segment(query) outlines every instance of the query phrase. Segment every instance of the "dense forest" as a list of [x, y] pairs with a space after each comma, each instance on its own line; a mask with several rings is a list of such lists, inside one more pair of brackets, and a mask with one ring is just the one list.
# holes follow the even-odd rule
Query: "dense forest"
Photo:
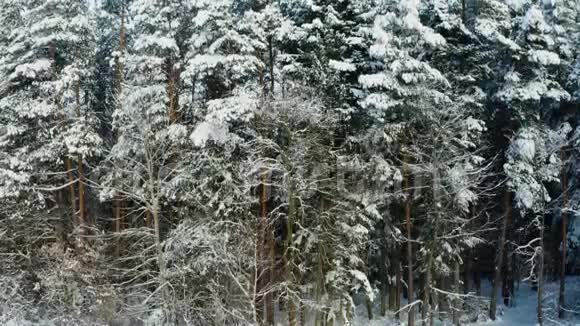
[[[565, 290], [567, 276], [580, 273], [580, 27], [580, 0], [0, 0], [0, 322], [53, 320], [63, 325], [119, 325], [124, 322], [164, 325], [250, 325], [329, 326], [350, 325], [362, 306], [367, 321], [386, 317], [405, 325], [463, 324], [497, 319], [505, 307], [512, 305], [520, 283], [529, 283], [537, 293], [537, 320], [540, 325], [569, 320], [580, 313], [580, 300]], [[560, 282], [558, 299], [547, 305], [544, 297], [544, 281]], [[490, 286], [491, 295], [482, 295], [482, 283]]]

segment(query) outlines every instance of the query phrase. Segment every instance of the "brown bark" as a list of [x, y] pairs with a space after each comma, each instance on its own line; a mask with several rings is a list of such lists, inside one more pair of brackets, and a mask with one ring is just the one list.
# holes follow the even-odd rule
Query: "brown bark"
[[85, 201], [85, 191], [83, 161], [82, 155], [78, 155], [78, 159], [77, 168], [79, 176], [78, 177], [79, 206], [79, 220], [81, 228], [81, 241], [86, 242], [88, 234], [88, 229], [87, 220], [85, 214], [86, 214]]
[[75, 185], [75, 179], [73, 173], [73, 166], [71, 158], [65, 158], [65, 167], [67, 171], [67, 175], [69, 184], [69, 193], [71, 205], [72, 215], [73, 224], [75, 228], [80, 225], [79, 220], [77, 214], [76, 194], [74, 183]]
[[510, 217], [511, 215], [511, 194], [508, 189], [506, 189], [504, 201], [505, 201], [505, 208], [506, 212], [503, 218], [503, 221], [500, 232], [500, 236], [498, 240], [498, 250], [496, 258], [496, 263], [494, 275], [494, 280], [492, 286], [492, 291], [490, 301], [490, 319], [495, 320], [496, 318], [497, 299], [498, 289], [502, 274], [503, 260], [505, 249], [506, 235]]
[[561, 214], [562, 218], [562, 252], [560, 272], [560, 278], [559, 295], [558, 306], [559, 308], [558, 315], [561, 320], [565, 317], [565, 281], [566, 273], [567, 251], [567, 236], [568, 214], [568, 181], [566, 160], [566, 156], [564, 152], [562, 152], [562, 160], [563, 164], [562, 171], [562, 210]]
[[[409, 304], [413, 303], [414, 299], [413, 274], [413, 255], [411, 227], [411, 203], [412, 197], [410, 186], [410, 173], [408, 165], [405, 157], [405, 161], [403, 166], [404, 176], [404, 188], [406, 192], [407, 197], [405, 203], [405, 217], [406, 225], [407, 249], [408, 281], [407, 279], [408, 287], [408, 300]], [[410, 305], [408, 313], [408, 326], [414, 326], [414, 305]]]
[[153, 227], [152, 220], [151, 212], [147, 209], [145, 211], [145, 224], [147, 228], [151, 228]]
[[178, 114], [178, 108], [179, 104], [178, 102], [179, 96], [178, 92], [179, 78], [179, 70], [175, 66], [173, 58], [167, 58], [165, 64], [165, 72], [167, 80], [167, 85], [166, 89], [168, 98], [168, 115], [170, 124], [176, 123], [179, 119]]
[[[79, 213], [79, 217], [78, 221], [80, 226], [80, 238], [82, 243], [86, 243], [86, 237], [88, 234], [87, 225], [87, 221], [85, 215], [86, 212], [85, 207], [85, 189], [84, 180], [83, 161], [83, 157], [80, 153], [77, 158], [78, 183]], [[81, 117], [80, 89], [80, 82], [76, 82], [74, 90], [75, 90], [76, 112], [77, 118]]]
[[[123, 108], [121, 99], [123, 90], [124, 70], [124, 64], [122, 59], [126, 46], [125, 10], [125, 1], [122, 0], [120, 16], [121, 20], [119, 34], [119, 45], [118, 50], [119, 54], [115, 58], [115, 92], [117, 108], [121, 112]], [[119, 233], [123, 230], [124, 218], [123, 205], [124, 207], [124, 200], [120, 195], [116, 195], [114, 201], [114, 210], [115, 232]], [[122, 242], [119, 236], [117, 239], [117, 246], [116, 250], [118, 257], [121, 252]]]
[[118, 47], [119, 54], [115, 58], [115, 91], [117, 98], [117, 104], [119, 109], [122, 109], [121, 104], [120, 98], [123, 90], [124, 68], [123, 60], [121, 58], [125, 50], [126, 46], [126, 41], [125, 18], [125, 5], [123, 0], [121, 8], [121, 19], [119, 35], [119, 49]]

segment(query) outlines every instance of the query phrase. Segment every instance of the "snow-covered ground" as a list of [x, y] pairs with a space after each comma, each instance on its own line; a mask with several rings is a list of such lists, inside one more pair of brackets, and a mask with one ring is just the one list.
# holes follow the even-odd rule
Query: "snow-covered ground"
[[[532, 326], [537, 325], [537, 293], [531, 289], [528, 283], [521, 283], [517, 294], [514, 307], [505, 307], [500, 297], [498, 308], [498, 317], [496, 321], [461, 322], [462, 325], [479, 326]], [[558, 320], [557, 315], [557, 300], [559, 283], [555, 282], [548, 282], [545, 286], [545, 293], [543, 298], [544, 320], [544, 325], [565, 326], [580, 326], [580, 277], [569, 277], [566, 283], [567, 305], [569, 310], [567, 320]], [[380, 317], [378, 305], [374, 309], [374, 316], [378, 316], [372, 320], [368, 320], [365, 306], [359, 304], [353, 326], [405, 326], [407, 317], [405, 312], [401, 312], [401, 321], [396, 320], [392, 312], [388, 312], [388, 316]], [[5, 320], [3, 325], [10, 326], [42, 326], [69, 325], [50, 321], [35, 322], [20, 320]], [[486, 316], [490, 289], [489, 284], [484, 284], [483, 289], [483, 296], [474, 300], [480, 303], [480, 316]], [[444, 321], [436, 320], [435, 325], [440, 326], [451, 325], [450, 320]], [[92, 322], [87, 322], [82, 325], [105, 325]], [[159, 325], [154, 322], [145, 323], [139, 325]], [[418, 315], [416, 325], [421, 325]], [[282, 322], [276, 326], [282, 326], [287, 324]]]
[[[496, 321], [483, 321], [462, 323], [462, 325], [479, 326], [531, 326], [538, 325], [537, 318], [537, 293], [531, 289], [528, 283], [521, 283], [517, 292], [515, 303], [513, 307], [505, 307], [500, 297], [498, 301], [498, 317]], [[566, 283], [566, 303], [569, 310], [566, 320], [561, 320], [557, 318], [557, 302], [559, 282], [546, 282], [543, 299], [544, 319], [544, 325], [564, 326], [580, 326], [580, 293], [580, 277], [568, 277]], [[406, 318], [406, 314], [401, 314], [401, 321], [394, 320], [392, 314], [382, 318], [376, 318], [370, 321], [368, 320], [365, 307], [361, 305], [357, 307], [357, 316], [354, 323], [355, 326], [384, 326], [407, 325]], [[490, 288], [489, 284], [483, 286], [483, 290], [481, 302], [489, 303]], [[438, 320], [434, 325], [452, 325], [449, 321], [443, 322]], [[419, 321], [420, 316], [417, 317], [416, 325], [422, 325]], [[375, 308], [375, 316], [379, 316], [379, 311]]]

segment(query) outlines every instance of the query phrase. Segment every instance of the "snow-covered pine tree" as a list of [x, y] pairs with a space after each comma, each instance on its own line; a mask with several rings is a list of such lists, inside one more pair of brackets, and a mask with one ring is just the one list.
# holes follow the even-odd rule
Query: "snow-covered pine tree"
[[[69, 203], [73, 208], [71, 217], [76, 228], [86, 223], [84, 201], [84, 183], [82, 170], [84, 159], [99, 154], [101, 141], [94, 131], [94, 116], [90, 106], [90, 96], [85, 90], [90, 81], [93, 40], [91, 23], [85, 2], [54, 1], [50, 2], [37, 1], [28, 3], [26, 7], [22, 7], [23, 29], [14, 31], [11, 43], [9, 69], [5, 71], [6, 79], [11, 86], [9, 94], [2, 99], [4, 105], [21, 132], [10, 135], [5, 144], [11, 147], [12, 168], [15, 173], [29, 173], [33, 170], [38, 177], [31, 181], [28, 190], [43, 193], [37, 198], [62, 205], [62, 200], [58, 201], [55, 193], [64, 188], [63, 171], [67, 174], [70, 199]], [[76, 172], [78, 176], [74, 175], [73, 159], [77, 162]], [[77, 209], [77, 198], [82, 209]], [[79, 193], [75, 189], [76, 183]]]
[[[187, 126], [181, 124], [179, 98], [181, 90], [180, 73], [183, 64], [181, 60], [186, 52], [186, 31], [190, 24], [189, 19], [190, 9], [179, 1], [160, 2], [142, 1], [132, 1], [127, 7], [127, 47], [126, 54], [115, 53], [120, 59], [113, 60], [113, 67], [118, 69], [116, 78], [124, 77], [116, 83], [113, 123], [117, 138], [111, 149], [105, 167], [110, 171], [102, 177], [103, 190], [100, 199], [122, 201], [127, 207], [122, 214], [131, 225], [146, 227], [126, 230], [121, 236], [130, 244], [123, 256], [123, 278], [131, 279], [136, 289], [128, 297], [138, 298], [143, 295], [143, 299], [151, 295], [150, 300], [165, 313], [164, 318], [172, 319], [171, 313], [175, 312], [169, 305], [166, 265], [163, 258], [162, 242], [165, 225], [175, 219], [179, 208], [169, 205], [177, 201], [177, 192], [188, 152], [182, 150], [189, 143]], [[142, 308], [128, 305], [129, 310]], [[136, 266], [147, 266], [147, 269], [133, 268]], [[156, 284], [152, 290], [149, 284]]]
[[[450, 84], [443, 75], [422, 58], [447, 43], [443, 37], [421, 23], [419, 15], [420, 1], [400, 1], [392, 4], [387, 13], [378, 17], [375, 22], [374, 33], [375, 43], [370, 49], [370, 54], [375, 61], [376, 73], [360, 76], [359, 81], [367, 93], [361, 104], [367, 111], [369, 116], [375, 119], [376, 123], [387, 130], [399, 131], [396, 135], [404, 144], [398, 153], [393, 153], [389, 159], [403, 161], [405, 166], [412, 165], [421, 160], [420, 153], [415, 146], [421, 146], [415, 140], [413, 129], [417, 131], [430, 126], [431, 111], [449, 104], [451, 100], [442, 92]], [[408, 181], [410, 170], [406, 167], [403, 174], [405, 181], [404, 189], [406, 198], [406, 230], [408, 275], [407, 280], [409, 288], [409, 300], [414, 301], [413, 279], [414, 275], [411, 224], [411, 189]], [[410, 307], [408, 317], [409, 326], [414, 324], [414, 308]], [[406, 132], [400, 131], [406, 128]]]

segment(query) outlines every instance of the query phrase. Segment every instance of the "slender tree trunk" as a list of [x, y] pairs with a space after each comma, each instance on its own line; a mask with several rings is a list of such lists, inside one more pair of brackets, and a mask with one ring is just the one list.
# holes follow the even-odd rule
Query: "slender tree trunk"
[[397, 275], [400, 275], [397, 272], [398, 268], [400, 271], [400, 259], [399, 261], [400, 253], [399, 247], [396, 243], [393, 248], [390, 256], [389, 275], [389, 310], [396, 311], [400, 308], [397, 308], [397, 296], [401, 297], [400, 296], [399, 285]]
[[150, 210], [146, 209], [145, 212], [145, 226], [148, 228], [153, 228], [152, 218], [152, 214], [151, 214]]
[[402, 286], [402, 268], [401, 263], [400, 256], [402, 253], [400, 246], [396, 252], [395, 259], [395, 269], [396, 285], [395, 304], [396, 318], [399, 319], [400, 317], [401, 302]]
[[294, 285], [293, 287], [294, 279], [292, 261], [292, 257], [293, 229], [293, 225], [296, 212], [296, 204], [294, 198], [294, 186], [293, 181], [290, 181], [290, 187], [288, 193], [288, 209], [286, 242], [284, 259], [285, 257], [285, 262], [286, 278], [290, 292], [287, 299], [287, 307], [289, 326], [296, 326], [296, 307], [293, 296]]
[[[432, 304], [430, 308], [430, 312], [425, 323], [425, 325], [434, 326], [434, 322], [436, 313], [437, 313], [440, 308], [439, 294], [435, 291], [431, 291], [431, 302]], [[433, 275], [432, 278], [432, 282], [437, 284], [438, 287], [442, 287], [441, 286], [440, 282], [435, 282], [437, 281], [433, 279]]]
[[[124, 61], [122, 57], [124, 54], [126, 46], [125, 12], [125, 1], [121, 0], [121, 9], [120, 16], [121, 20], [119, 34], [119, 45], [118, 50], [119, 54], [115, 58], [115, 91], [117, 110], [122, 111], [123, 108], [122, 103], [122, 98], [124, 75]], [[124, 207], [124, 199], [118, 194], [116, 194], [114, 202], [114, 210], [115, 230], [118, 234], [123, 230], [124, 218], [123, 205]], [[117, 247], [116, 251], [118, 256], [120, 255], [122, 243], [120, 236], [117, 239]]]
[[157, 253], [157, 260], [159, 272], [159, 286], [162, 287], [161, 292], [165, 302], [169, 299], [169, 295], [167, 287], [165, 283], [166, 274], [165, 271], [165, 263], [163, 259], [163, 253], [161, 244], [160, 227], [160, 218], [159, 214], [160, 212], [160, 208], [159, 199], [155, 196], [152, 205], [151, 212], [153, 217], [154, 227], [155, 241], [155, 245]]
[[537, 300], [537, 311], [538, 325], [543, 326], [543, 303], [542, 305], [543, 297], [544, 270], [544, 217], [543, 214], [541, 218], [540, 229], [540, 237], [539, 260], [536, 274], [538, 287]]
[[511, 214], [511, 194], [508, 189], [506, 189], [505, 196], [505, 208], [506, 212], [505, 214], [500, 232], [500, 236], [498, 240], [498, 251], [496, 257], [496, 264], [494, 274], [494, 280], [492, 286], [492, 291], [490, 301], [490, 319], [495, 320], [496, 318], [497, 299], [498, 289], [501, 279], [504, 253], [505, 249], [505, 245], [507, 229], [509, 221]]
[[[372, 308], [372, 302], [370, 297], [369, 294], [366, 294], [365, 297], [365, 302], [366, 306], [367, 314], [368, 319], [371, 320], [373, 319]], [[368, 277], [368, 248], [367, 248], [365, 256], [366, 256], [366, 259], [364, 268], [364, 272]]]
[[256, 243], [257, 251], [257, 260], [256, 265], [258, 278], [257, 283], [258, 288], [256, 291], [257, 293], [255, 305], [257, 310], [256, 314], [260, 320], [260, 324], [263, 322], [263, 313], [262, 306], [265, 300], [264, 291], [267, 286], [267, 279], [266, 281], [267, 271], [265, 266], [267, 261], [267, 252], [265, 246], [267, 223], [267, 188], [268, 172], [266, 168], [262, 168], [261, 175], [260, 207], [258, 228], [257, 245]]
[[[404, 188], [406, 192], [405, 211], [406, 228], [407, 242], [407, 253], [408, 275], [408, 300], [409, 304], [412, 304], [414, 300], [413, 275], [413, 250], [412, 245], [411, 222], [411, 205], [412, 197], [410, 186], [410, 173], [408, 164], [405, 157], [403, 168], [404, 172]], [[414, 311], [415, 313], [414, 305], [410, 305], [408, 313], [408, 326], [414, 326]]]
[[[83, 157], [80, 153], [77, 158], [78, 183], [79, 201], [79, 215], [80, 235], [81, 243], [86, 243], [86, 238], [88, 234], [87, 224], [87, 220], [85, 216], [86, 211], [85, 208], [85, 189], [84, 180], [83, 161]], [[80, 88], [80, 82], [75, 82], [75, 90], [76, 112], [77, 118], [81, 118]]]
[[381, 282], [380, 293], [380, 313], [383, 318], [386, 314], [387, 306], [387, 295], [389, 287], [388, 280], [389, 276], [388, 269], [386, 265], [387, 259], [387, 255], [386, 248], [382, 247], [381, 250], [381, 255], [382, 261], [380, 264], [381, 268], [380, 269], [381, 279], [380, 277]]
[[274, 93], [275, 82], [274, 69], [274, 63], [275, 59], [274, 54], [274, 49], [272, 37], [270, 37], [272, 36], [268, 37], [268, 43], [269, 63], [270, 84], [270, 93], [273, 97]]
[[[324, 279], [325, 275], [324, 270], [324, 257], [323, 257], [325, 250], [320, 242], [318, 245], [317, 259], [318, 259], [317, 273], [316, 282], [316, 293], [315, 298], [317, 302], [321, 302], [322, 295], [324, 291]], [[323, 326], [326, 320], [325, 316], [325, 312], [321, 309], [315, 309], [315, 326]], [[321, 217], [326, 211], [325, 198], [323, 194], [320, 199], [320, 208], [319, 213]]]
[[65, 158], [65, 167], [67, 171], [68, 180], [69, 184], [69, 193], [71, 205], [73, 224], [75, 228], [79, 227], [80, 223], [77, 213], [77, 209], [75, 189], [75, 180], [73, 172], [73, 166], [71, 158]]
[[274, 285], [274, 265], [275, 257], [274, 246], [273, 223], [269, 223], [268, 218], [268, 173], [265, 169], [262, 178], [261, 209], [261, 215], [263, 226], [263, 259], [262, 261], [264, 265], [263, 271], [264, 275], [264, 286], [263, 290], [266, 291], [264, 295], [266, 315], [266, 324], [270, 325], [274, 325], [274, 307], [272, 290]]
[[167, 58], [165, 64], [165, 72], [167, 80], [167, 84], [166, 88], [168, 99], [168, 115], [170, 124], [176, 123], [178, 120], [178, 109], [179, 105], [178, 101], [179, 97], [178, 91], [179, 79], [179, 71], [175, 66], [173, 58]]
[[562, 209], [561, 213], [562, 219], [562, 251], [560, 272], [560, 276], [559, 297], [558, 304], [559, 310], [558, 315], [560, 319], [565, 318], [565, 280], [566, 276], [567, 254], [567, 236], [568, 214], [568, 187], [567, 164], [566, 165], [567, 158], [564, 152], [562, 152], [562, 160], [563, 164], [562, 171]]
[[[123, 229], [123, 200], [119, 197], [121, 196], [117, 195], [114, 200], [114, 217], [115, 231], [116, 233], [120, 233]], [[122, 241], [120, 237], [117, 237], [116, 252], [117, 256], [120, 256], [122, 248]]]
[[459, 262], [456, 262], [454, 268], [454, 291], [455, 295], [453, 299], [452, 316], [453, 323], [455, 326], [459, 326], [460, 324], [461, 302], [459, 295], [460, 291], [460, 266]]
[[511, 274], [510, 263], [511, 257], [512, 256], [508, 255], [507, 250], [504, 249], [504, 256], [503, 260], [504, 262], [502, 272], [502, 292], [503, 302], [505, 306], [509, 306], [510, 302], [509, 301], [510, 296], [509, 281], [509, 277], [511, 277], [510, 272]]
[[307, 312], [306, 307], [304, 303], [300, 303], [300, 326], [306, 326], [306, 317]]
[[119, 34], [119, 49], [118, 47], [119, 54], [115, 58], [115, 90], [117, 98], [117, 102], [118, 108], [121, 108], [120, 97], [122, 93], [123, 88], [124, 72], [124, 63], [121, 57], [124, 53], [126, 46], [126, 41], [125, 18], [125, 5], [123, 0], [121, 5], [121, 9], [120, 16], [121, 20]]
[[391, 255], [391, 257], [389, 269], [389, 276], [388, 274], [389, 280], [389, 298], [388, 302], [389, 306], [389, 310], [394, 311], [396, 311], [396, 299], [397, 291], [396, 274], [395, 261]]
[[83, 156], [78, 154], [78, 159], [77, 168], [79, 176], [78, 177], [79, 206], [79, 220], [81, 228], [81, 236], [82, 242], [86, 242], [88, 234], [88, 229], [87, 220], [85, 215], [86, 210], [85, 205], [85, 191], [83, 161]]
[[429, 321], [432, 313], [431, 308], [430, 302], [431, 298], [431, 273], [430, 260], [427, 264], [424, 276], [422, 308], [422, 320], [423, 320], [422, 324], [426, 326]]
[[270, 264], [269, 265], [269, 283], [267, 295], [266, 300], [267, 306], [266, 315], [267, 324], [274, 325], [274, 291], [273, 291], [275, 284], [275, 249], [274, 232], [275, 230], [273, 222], [270, 222], [268, 229], [269, 257]]

